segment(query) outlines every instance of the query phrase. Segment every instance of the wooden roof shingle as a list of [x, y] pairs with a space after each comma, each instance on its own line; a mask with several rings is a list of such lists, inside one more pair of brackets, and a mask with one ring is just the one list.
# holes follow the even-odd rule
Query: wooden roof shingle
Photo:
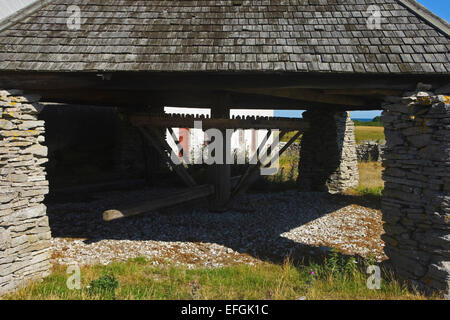
[[[82, 72], [147, 71], [170, 72], [174, 71], [255, 72], [300, 72], [412, 74], [450, 73], [450, 41], [448, 24], [425, 10], [425, 16], [413, 7], [418, 5], [412, 0], [253, 0], [249, 1], [221, 0], [217, 1], [205, 0], [192, 1], [188, 0], [142, 1], [118, 0], [42, 0], [0, 24], [0, 71], [28, 71], [51, 72], [59, 71]], [[67, 25], [68, 16], [67, 7], [76, 4], [81, 10], [81, 24], [79, 30], [70, 30]], [[381, 29], [373, 29], [366, 23], [371, 14], [368, 10], [369, 5], [377, 5], [381, 10]]]

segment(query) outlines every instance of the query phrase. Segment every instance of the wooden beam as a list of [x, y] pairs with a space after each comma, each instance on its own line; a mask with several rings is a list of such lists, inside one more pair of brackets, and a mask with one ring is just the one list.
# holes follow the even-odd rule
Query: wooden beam
[[361, 74], [280, 72], [161, 72], [111, 72], [106, 75], [96, 72], [73, 73], [69, 72], [0, 72], [0, 87], [7, 88], [20, 88], [26, 91], [50, 88], [66, 91], [76, 89], [102, 89], [143, 91], [154, 90], [178, 90], [182, 89], [193, 90], [219, 90], [249, 88], [286, 88], [291, 87], [313, 89], [380, 89], [413, 90], [418, 82], [424, 82], [439, 85], [448, 82], [448, 74]]
[[200, 186], [192, 187], [154, 200], [146, 201], [136, 205], [119, 209], [108, 210], [103, 212], [103, 221], [110, 221], [123, 218], [137, 215], [153, 211], [172, 206], [194, 200], [200, 199], [214, 194], [214, 187], [211, 185], [202, 185]]
[[[222, 212], [226, 210], [231, 194], [231, 165], [227, 161], [227, 153], [231, 153], [231, 139], [227, 139], [226, 128], [222, 127], [220, 131], [222, 135], [222, 156], [223, 154], [222, 164], [216, 163], [211, 166], [211, 172], [212, 182], [215, 188], [215, 194], [210, 200], [210, 210], [218, 212]], [[230, 108], [227, 106], [223, 95], [217, 94], [214, 106], [211, 110], [211, 117], [221, 119], [229, 119], [230, 115]]]
[[316, 102], [330, 104], [363, 107], [379, 107], [381, 102], [374, 99], [365, 99], [361, 97], [346, 95], [324, 94], [318, 90], [293, 88], [266, 88], [262, 89], [241, 89], [233, 90], [236, 92], [258, 94], [262, 95], [279, 97], [310, 102]]
[[[28, 92], [38, 94], [42, 97], [40, 101], [73, 104], [81, 104], [103, 106], [113, 106], [134, 107], [137, 105], [161, 105], [177, 107], [214, 108], [217, 92], [199, 89], [195, 90], [148, 90], [144, 91], [132, 90], [121, 90], [88, 88], [65, 90], [44, 88], [46, 89], [32, 90]], [[237, 92], [228, 92], [229, 106], [235, 109], [241, 108], [246, 109], [289, 109], [304, 110], [310, 108], [325, 108], [329, 107], [333, 108], [340, 105], [335, 105], [310, 101], [305, 101], [298, 99], [294, 99], [256, 94]], [[348, 108], [346, 105], [339, 106], [344, 110]], [[223, 91], [225, 95], [228, 91]]]
[[324, 89], [326, 90], [321, 90], [322, 93], [328, 95], [337, 95], [360, 96], [375, 96], [379, 98], [387, 96], [398, 96], [402, 94], [404, 90], [398, 90], [378, 89]]
[[171, 127], [180, 128], [194, 128], [195, 121], [201, 121], [202, 127], [204, 129], [214, 128], [223, 129], [272, 129], [295, 130], [305, 130], [309, 128], [309, 124], [304, 119], [298, 119], [263, 117], [252, 117], [242, 118], [238, 117], [231, 119], [210, 118], [183, 116], [163, 116], [135, 113], [130, 115], [130, 119], [133, 124], [137, 126], [141, 126], [146, 125], [154, 127], [162, 127], [167, 128]]

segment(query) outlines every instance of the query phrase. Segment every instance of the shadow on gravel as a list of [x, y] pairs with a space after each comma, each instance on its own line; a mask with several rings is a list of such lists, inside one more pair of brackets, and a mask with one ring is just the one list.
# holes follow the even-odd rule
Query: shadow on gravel
[[183, 242], [197, 242], [216, 243], [263, 260], [280, 263], [288, 256], [294, 261], [309, 256], [327, 252], [328, 248], [313, 247], [288, 239], [284, 233], [290, 233], [289, 238], [295, 237], [295, 229], [351, 204], [369, 205], [364, 200], [354, 196], [331, 195], [326, 193], [301, 193], [294, 191], [270, 194], [249, 194], [238, 199], [231, 209], [222, 213], [212, 213], [208, 211], [206, 201], [193, 203], [169, 209], [105, 223], [102, 219], [102, 212], [127, 203], [131, 204], [157, 197], [162, 195], [163, 190], [146, 188], [138, 190], [124, 191], [113, 191], [91, 194], [86, 201], [64, 198], [62, 203], [54, 199], [48, 203], [48, 214], [53, 237], [86, 239], [84, 243], [93, 243], [106, 239], [142, 241]]

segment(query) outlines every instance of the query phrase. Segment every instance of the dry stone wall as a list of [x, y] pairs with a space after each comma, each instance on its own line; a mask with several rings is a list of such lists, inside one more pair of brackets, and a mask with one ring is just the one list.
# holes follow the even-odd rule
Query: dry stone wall
[[44, 145], [44, 122], [37, 119], [37, 115], [41, 109], [38, 96], [26, 95], [17, 90], [0, 90], [0, 236], [0, 295], [14, 289], [30, 280], [47, 275], [50, 267], [49, 258], [49, 247], [51, 236], [48, 219], [46, 215], [46, 208], [43, 203], [44, 197], [48, 192], [48, 183], [43, 165], [47, 162], [47, 149]]
[[371, 161], [377, 161], [377, 162], [382, 160], [383, 152], [384, 152], [385, 142], [381, 143], [373, 141], [361, 141], [361, 143], [357, 144], [356, 148], [357, 156], [358, 161], [364, 162]]
[[298, 187], [302, 191], [327, 191], [333, 193], [340, 192], [358, 185], [358, 172], [355, 140], [354, 135], [354, 125], [347, 112], [328, 112], [309, 110], [303, 113], [303, 118], [310, 123], [310, 128], [302, 135], [299, 169]]
[[387, 141], [383, 160], [385, 169], [383, 176], [385, 184], [382, 206], [386, 234], [382, 237], [386, 244], [386, 252], [401, 277], [412, 280], [413, 284], [425, 289], [436, 289], [448, 292], [450, 281], [450, 96], [450, 90], [432, 92], [430, 86], [419, 85], [417, 91], [406, 93], [403, 98], [389, 98], [382, 115]]

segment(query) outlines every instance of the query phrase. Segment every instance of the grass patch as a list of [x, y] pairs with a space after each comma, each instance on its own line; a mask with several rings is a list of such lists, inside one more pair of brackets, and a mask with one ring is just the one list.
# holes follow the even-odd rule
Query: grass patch
[[383, 168], [381, 162], [358, 162], [359, 178], [359, 185], [355, 188], [347, 191], [346, 194], [361, 197], [370, 202], [373, 201], [379, 205], [381, 202], [382, 196], [382, 192], [384, 188], [384, 182], [382, 178], [382, 174]]
[[355, 126], [366, 126], [377, 127], [381, 127], [384, 125], [380, 122], [382, 121], [367, 121], [353, 120]]
[[258, 192], [279, 192], [293, 189], [297, 188], [298, 169], [300, 156], [298, 152], [292, 152], [286, 151], [279, 159], [279, 168], [278, 172], [274, 175], [266, 176], [260, 178], [258, 182], [253, 185], [252, 190]]
[[383, 168], [381, 162], [377, 162], [358, 162], [359, 178], [359, 187], [366, 189], [379, 189], [384, 187], [384, 182], [382, 176]]
[[[356, 143], [360, 143], [362, 141], [380, 141], [385, 140], [384, 127], [378, 122], [362, 122], [357, 125], [355, 123], [355, 137]], [[296, 133], [296, 131], [292, 131], [285, 134], [286, 135], [280, 140], [287, 143]], [[300, 144], [302, 135], [301, 136], [294, 141]]]
[[[291, 132], [287, 132], [281, 139], [282, 142], [288, 142], [296, 133], [297, 135], [297, 131], [289, 131]], [[302, 135], [301, 135], [294, 141], [300, 144], [301, 140]]]
[[356, 126], [355, 129], [355, 137], [356, 143], [360, 143], [362, 141], [378, 141], [385, 140], [384, 129], [384, 127], [372, 126]]
[[[6, 299], [41, 299], [62, 300], [119, 299], [150, 299], [154, 300], [165, 299], [254, 299], [258, 300], [277, 299], [293, 300], [303, 296], [309, 299], [427, 299], [422, 295], [409, 289], [397, 280], [387, 271], [382, 272], [381, 288], [378, 290], [368, 289], [366, 283], [369, 275], [364, 272], [371, 261], [356, 261], [353, 257], [342, 256], [335, 251], [322, 261], [303, 264], [294, 264], [287, 260], [282, 265], [267, 263], [252, 266], [246, 265], [238, 265], [212, 269], [208, 268], [189, 269], [182, 266], [164, 265], [155, 266], [144, 258], [131, 259], [126, 262], [118, 262], [107, 265], [86, 266], [81, 268], [81, 290], [69, 290], [66, 285], [68, 275], [64, 266], [55, 266], [51, 275], [42, 282], [33, 283], [13, 294], [5, 296]], [[440, 296], [434, 296], [430, 298], [440, 298]]]

